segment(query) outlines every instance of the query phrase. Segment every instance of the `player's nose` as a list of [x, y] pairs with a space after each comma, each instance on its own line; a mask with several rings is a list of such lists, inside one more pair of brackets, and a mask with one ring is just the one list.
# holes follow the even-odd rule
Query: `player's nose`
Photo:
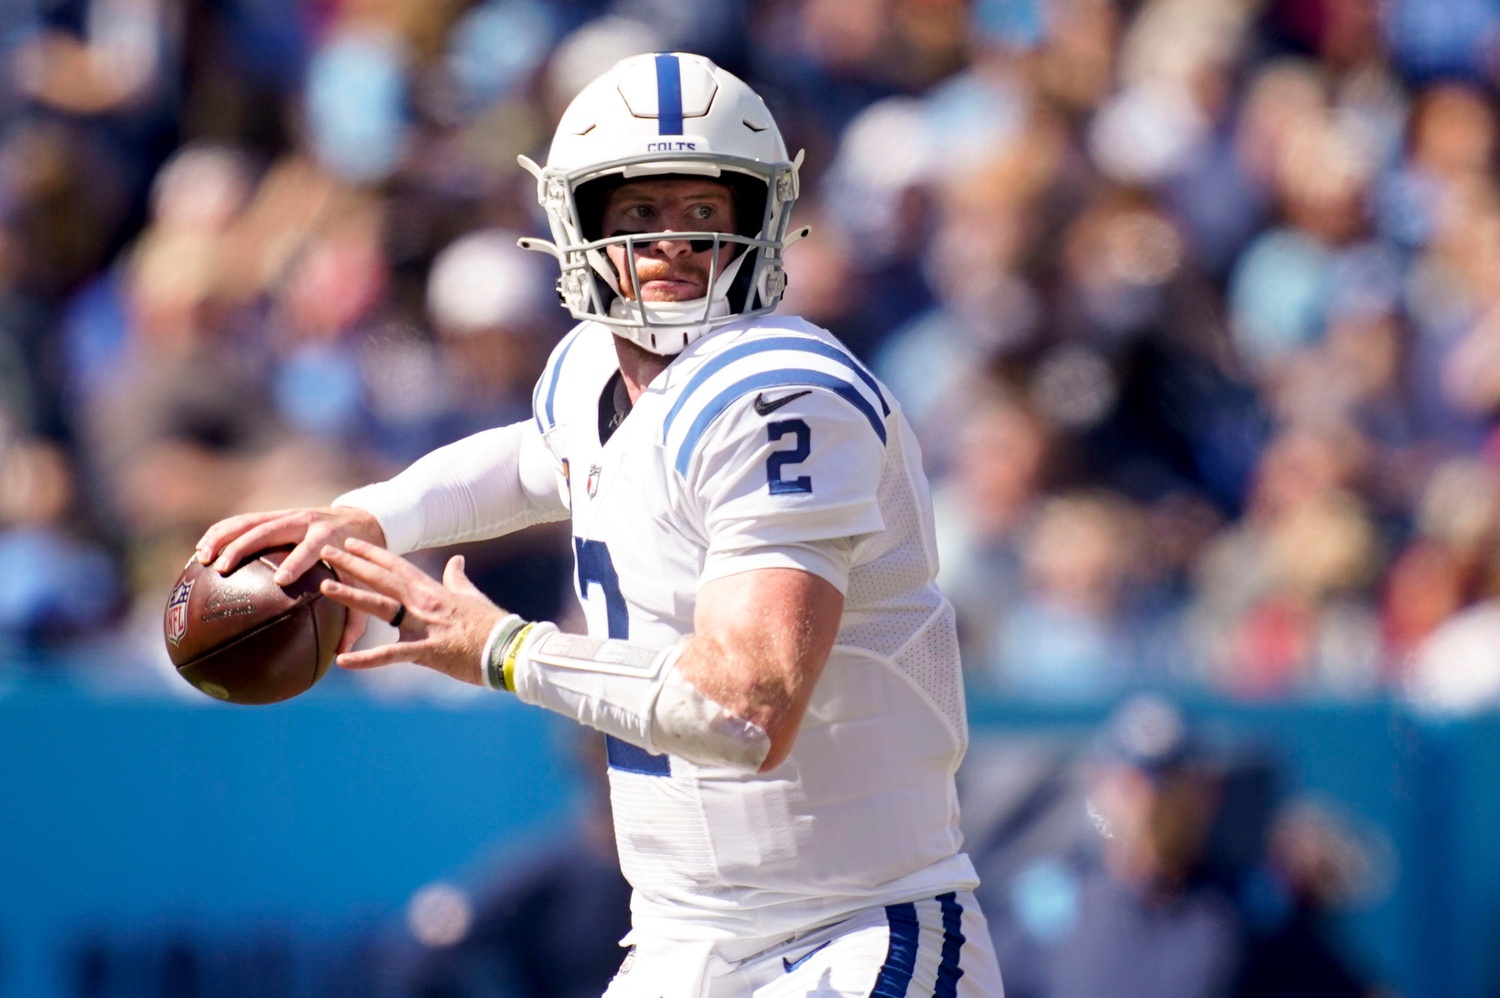
[[653, 248], [662, 255], [669, 258], [689, 255], [696, 251], [692, 241], [685, 239], [673, 238], [669, 229], [667, 235], [654, 241]]

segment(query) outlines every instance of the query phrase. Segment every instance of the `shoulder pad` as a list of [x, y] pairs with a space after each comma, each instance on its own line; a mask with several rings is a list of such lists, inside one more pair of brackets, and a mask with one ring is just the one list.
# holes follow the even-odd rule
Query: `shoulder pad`
[[773, 335], [746, 338], [707, 358], [680, 389], [662, 424], [661, 439], [679, 473], [685, 473], [700, 437], [727, 408], [748, 394], [800, 387], [824, 388], [841, 397], [864, 417], [883, 444], [887, 436], [885, 418], [892, 412], [878, 381], [838, 343], [819, 337], [779, 332]]

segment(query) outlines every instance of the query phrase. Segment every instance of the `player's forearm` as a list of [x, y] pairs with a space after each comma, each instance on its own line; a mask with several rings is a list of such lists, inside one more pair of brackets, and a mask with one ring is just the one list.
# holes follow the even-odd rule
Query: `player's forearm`
[[519, 629], [513, 638], [502, 630], [493, 633], [484, 661], [487, 686], [512, 690], [523, 701], [541, 706], [658, 755], [666, 754], [697, 764], [754, 772], [762, 768], [772, 748], [768, 734], [758, 726], [726, 710], [685, 679], [677, 664], [683, 643], [662, 649], [560, 633], [551, 623], [525, 624], [513, 622]]
[[333, 504], [367, 509], [378, 520], [389, 549], [399, 553], [446, 544], [497, 536], [536, 523], [560, 519], [568, 515], [538, 449], [541, 442], [528, 440], [530, 424], [522, 423], [479, 433], [429, 453], [392, 479], [346, 493]]
[[676, 667], [686, 681], [708, 700], [720, 706], [728, 716], [739, 718], [765, 732], [771, 746], [759, 767], [762, 771], [776, 767], [789, 754], [811, 693], [811, 679], [821, 671], [822, 661], [808, 662], [817, 652], [802, 653], [784, 643], [764, 644], [747, 635], [690, 635], [683, 641]]
[[779, 567], [745, 572], [709, 581], [701, 587], [694, 619], [695, 633], [686, 639], [678, 667], [690, 683], [735, 716], [744, 718], [767, 732], [772, 744], [762, 769], [774, 768], [789, 755], [814, 688], [835, 642], [844, 604], [843, 594], [824, 578], [803, 569]]
[[559, 633], [552, 624], [531, 625], [530, 631], [515, 617], [510, 630], [496, 629], [485, 652], [486, 685], [512, 690], [524, 701], [545, 707], [649, 751], [668, 754], [698, 764], [761, 772], [777, 767], [790, 752], [818, 678], [832, 648], [844, 597], [826, 580], [797, 569], [775, 568], [743, 573], [710, 582], [702, 588], [696, 623], [700, 629], [666, 650]]

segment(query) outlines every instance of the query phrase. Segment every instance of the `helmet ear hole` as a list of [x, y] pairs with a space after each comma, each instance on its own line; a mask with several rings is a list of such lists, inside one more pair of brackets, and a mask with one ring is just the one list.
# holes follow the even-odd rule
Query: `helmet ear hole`
[[730, 188], [736, 215], [736, 230], [739, 235], [751, 238], [760, 237], [764, 218], [768, 189], [765, 181], [726, 169], [718, 179]]

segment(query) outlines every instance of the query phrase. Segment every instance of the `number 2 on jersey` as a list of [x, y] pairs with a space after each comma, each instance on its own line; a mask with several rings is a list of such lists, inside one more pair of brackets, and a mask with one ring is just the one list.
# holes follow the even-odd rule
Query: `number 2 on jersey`
[[783, 465], [798, 464], [807, 459], [810, 453], [810, 427], [803, 419], [791, 419], [782, 421], [771, 422], [767, 426], [770, 442], [774, 443], [791, 434], [794, 446], [789, 449], [773, 451], [768, 458], [766, 464], [770, 494], [812, 493], [811, 477], [805, 475], [790, 479], [783, 478]]

